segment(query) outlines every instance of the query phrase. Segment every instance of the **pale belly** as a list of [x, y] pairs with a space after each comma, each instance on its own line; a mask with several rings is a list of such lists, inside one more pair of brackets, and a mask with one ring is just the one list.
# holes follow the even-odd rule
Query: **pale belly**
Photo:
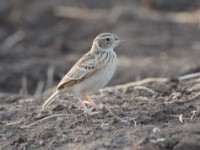
[[72, 91], [76, 94], [80, 94], [80, 93], [85, 91], [89, 93], [92, 93], [97, 91], [101, 88], [102, 88], [110, 81], [112, 77], [115, 72], [116, 68], [116, 62], [109, 64], [104, 68], [100, 70], [99, 71], [88, 78], [72, 87]]

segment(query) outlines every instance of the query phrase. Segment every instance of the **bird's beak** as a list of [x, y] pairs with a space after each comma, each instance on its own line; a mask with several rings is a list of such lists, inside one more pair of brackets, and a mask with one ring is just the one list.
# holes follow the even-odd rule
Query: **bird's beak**
[[118, 37], [118, 42], [120, 43], [125, 42], [125, 39]]

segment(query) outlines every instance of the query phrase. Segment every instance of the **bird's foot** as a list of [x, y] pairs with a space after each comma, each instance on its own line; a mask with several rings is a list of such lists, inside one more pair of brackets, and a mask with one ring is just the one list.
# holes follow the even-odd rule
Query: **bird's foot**
[[97, 104], [93, 105], [91, 106], [93, 107], [89, 108], [84, 104], [88, 104], [91, 105], [91, 103], [87, 101], [82, 101], [80, 98], [80, 102], [84, 109], [84, 112], [89, 114], [90, 115], [94, 115], [100, 113], [99, 108], [102, 108], [96, 105]]
[[90, 108], [91, 110], [95, 109], [96, 110], [102, 110], [103, 108], [103, 104], [100, 104], [98, 105], [94, 103], [90, 103], [89, 101], [83, 101], [83, 103], [87, 105], [92, 106], [92, 108]]
[[94, 111], [93, 107], [89, 109], [85, 109], [84, 112], [87, 113], [92, 116], [100, 113], [100, 111], [95, 110], [94, 112], [93, 109]]

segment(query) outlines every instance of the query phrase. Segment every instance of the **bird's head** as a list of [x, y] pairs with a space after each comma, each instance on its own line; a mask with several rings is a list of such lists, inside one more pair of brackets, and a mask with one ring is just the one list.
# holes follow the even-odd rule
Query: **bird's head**
[[113, 34], [109, 33], [103, 33], [101, 34], [100, 34], [95, 38], [93, 42], [93, 46], [95, 46], [99, 49], [105, 51], [113, 50], [116, 47], [122, 42], [124, 41], [123, 39]]

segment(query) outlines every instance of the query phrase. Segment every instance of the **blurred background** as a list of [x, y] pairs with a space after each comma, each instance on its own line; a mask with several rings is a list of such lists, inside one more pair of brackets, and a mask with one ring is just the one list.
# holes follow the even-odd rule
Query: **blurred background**
[[127, 40], [115, 50], [119, 58], [119, 65], [116, 73], [109, 85], [115, 85], [139, 80], [149, 77], [166, 77], [177, 76], [198, 71], [200, 71], [200, 7], [200, 0], [100, 0], [50, 0], [46, 1], [36, 0], [0, 0], [0, 93], [18, 93], [23, 94], [25, 88], [27, 93], [31, 95], [37, 94], [57, 84], [63, 76], [81, 56], [89, 50], [93, 40], [99, 33], [106, 32], [114, 33]]

